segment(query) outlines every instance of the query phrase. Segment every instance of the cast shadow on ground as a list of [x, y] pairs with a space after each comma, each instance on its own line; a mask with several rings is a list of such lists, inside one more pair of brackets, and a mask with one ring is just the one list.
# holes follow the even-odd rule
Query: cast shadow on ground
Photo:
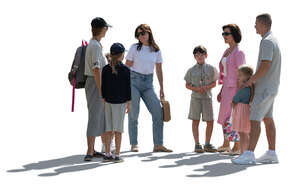
[[222, 162], [211, 165], [204, 165], [203, 168], [199, 169], [195, 169], [194, 171], [202, 173], [201, 172], [204, 174], [194, 174], [187, 175], [185, 176], [193, 178], [208, 177], [215, 177], [224, 176], [244, 171], [251, 167], [263, 165], [264, 164], [248, 165], [236, 165], [232, 163], [227, 163]]
[[168, 165], [163, 165], [158, 168], [172, 168], [184, 166], [188, 166], [203, 165], [203, 168], [199, 169], [195, 169], [194, 171], [201, 173], [201, 172], [204, 174], [194, 174], [187, 175], [185, 176], [193, 178], [206, 177], [213, 177], [224, 176], [240, 172], [245, 170], [250, 167], [262, 165], [263, 164], [251, 165], [236, 165], [230, 162], [226, 163], [225, 162], [221, 162], [211, 165], [205, 165], [205, 164], [217, 161], [224, 160], [230, 160], [234, 157], [230, 156], [226, 156], [219, 154], [215, 153], [217, 154], [205, 154], [199, 155], [195, 157], [190, 157], [188, 158], [175, 161], [174, 164]]
[[[198, 156], [198, 154], [194, 153], [187, 152], [185, 153], [179, 153], [177, 154], [173, 153], [162, 156], [147, 156], [147, 159], [142, 160], [140, 161], [146, 162], [150, 162], [158, 160], [163, 160], [163, 159], [167, 160], [174, 159], [181, 159], [185, 157], [196, 156]], [[161, 154], [160, 152], [159, 154]]]
[[[40, 171], [49, 169], [54, 168], [54, 170], [50, 172], [38, 174], [38, 176], [44, 177], [55, 176], [65, 173], [68, 173], [82, 171], [93, 169], [105, 166], [114, 163], [102, 163], [102, 158], [95, 158], [90, 162], [83, 162], [84, 155], [73, 155], [65, 157], [49, 160], [41, 161], [34, 163], [23, 165], [21, 169], [6, 170], [9, 173], [17, 173], [35, 170], [40, 170]], [[158, 160], [176, 160], [174, 164], [168, 165], [163, 165], [158, 168], [172, 168], [184, 166], [195, 165], [199, 165], [221, 160], [232, 159], [232, 157], [228, 156], [223, 156], [219, 154], [201, 154], [201, 155], [194, 153], [181, 153], [175, 154], [175, 153], [159, 156], [162, 153], [155, 154], [151, 152], [141, 153], [134, 153], [126, 154], [130, 151], [121, 152], [121, 153], [126, 162], [126, 158], [131, 158], [135, 157], [140, 158], [147, 158], [140, 161], [145, 162], [150, 162]], [[245, 170], [250, 166], [235, 165], [228, 163], [219, 163], [212, 165], [204, 165], [202, 169], [197, 169], [193, 171], [200, 172], [206, 172], [203, 174], [195, 174], [187, 175], [187, 177], [211, 177], [222, 176], [232, 174]]]
[[42, 170], [46, 169], [60, 167], [56, 169], [55, 168], [54, 172], [42, 174], [39, 174], [39, 176], [53, 176], [58, 175], [62, 173], [72, 172], [81, 171], [85, 170], [92, 169], [105, 165], [106, 164], [98, 164], [103, 160], [100, 158], [95, 158], [90, 162], [85, 162], [83, 161], [84, 155], [74, 155], [70, 156], [67, 156], [67, 157], [49, 160], [41, 161], [34, 163], [27, 164], [22, 166], [24, 168], [18, 169], [9, 170], [6, 172], [11, 173], [15, 173], [28, 171], [35, 170]]
[[[82, 171], [93, 169], [107, 165], [111, 164], [113, 163], [102, 163], [102, 158], [93, 158], [92, 162], [87, 162], [83, 161], [85, 155], [71, 155], [73, 156], [68, 156], [66, 157], [49, 160], [34, 162], [36, 163], [30, 163], [22, 166], [22, 168], [18, 169], [7, 170], [8, 173], [17, 173], [35, 170], [44, 170], [54, 168], [54, 172], [52, 172], [40, 174], [37, 176], [44, 176], [42, 177], [52, 176], [56, 176], [63, 173], [66, 173]], [[125, 151], [120, 153], [125, 155], [121, 157], [127, 158], [134, 157], [138, 157], [143, 158], [149, 156], [153, 155], [152, 154], [151, 152], [147, 153], [144, 153], [126, 154], [130, 151]]]
[[[195, 156], [188, 158], [175, 161], [174, 164], [168, 165], [163, 165], [159, 167], [161, 168], [171, 168], [184, 166], [191, 165], [198, 165], [207, 163], [222, 160], [231, 159], [234, 157], [230, 156], [224, 156], [216, 153], [214, 154], [200, 154], [202, 155], [196, 154], [197, 156]], [[187, 156], [184, 156], [181, 158], [185, 157], [189, 157]], [[194, 155], [196, 155], [195, 154], [191, 154]]]

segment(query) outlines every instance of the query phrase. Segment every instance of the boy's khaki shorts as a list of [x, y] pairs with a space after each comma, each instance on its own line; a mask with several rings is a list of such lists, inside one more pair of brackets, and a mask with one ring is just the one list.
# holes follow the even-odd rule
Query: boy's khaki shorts
[[213, 116], [213, 112], [212, 99], [201, 99], [192, 97], [190, 103], [190, 109], [188, 118], [192, 120], [200, 120], [202, 114], [202, 121], [212, 121], [214, 120]]

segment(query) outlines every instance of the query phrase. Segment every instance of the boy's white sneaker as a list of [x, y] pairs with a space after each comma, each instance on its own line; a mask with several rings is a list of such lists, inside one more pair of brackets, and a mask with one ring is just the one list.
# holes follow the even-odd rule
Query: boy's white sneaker
[[275, 152], [273, 153], [272, 153], [269, 151], [266, 152], [266, 153], [256, 160], [258, 163], [267, 164], [274, 164], [279, 163], [278, 158]]
[[255, 158], [254, 153], [249, 151], [246, 151], [238, 157], [234, 159], [230, 160], [233, 162], [231, 163], [242, 165], [252, 165], [256, 164], [256, 162]]

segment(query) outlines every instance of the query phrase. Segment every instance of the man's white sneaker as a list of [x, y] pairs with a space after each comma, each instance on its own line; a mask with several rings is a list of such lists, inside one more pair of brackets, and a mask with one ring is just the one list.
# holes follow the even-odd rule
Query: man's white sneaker
[[253, 152], [247, 151], [246, 151], [237, 158], [230, 160], [233, 162], [231, 163], [242, 165], [252, 165], [256, 164], [255, 156], [254, 156]]
[[271, 154], [268, 150], [266, 153], [256, 160], [258, 163], [267, 164], [274, 164], [279, 163], [277, 155], [274, 153], [275, 154]]

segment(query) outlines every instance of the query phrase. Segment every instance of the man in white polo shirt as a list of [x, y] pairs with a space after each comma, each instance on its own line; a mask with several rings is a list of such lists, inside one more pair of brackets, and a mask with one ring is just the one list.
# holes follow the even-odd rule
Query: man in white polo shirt
[[[253, 76], [244, 86], [248, 86], [254, 83], [255, 85], [255, 92], [253, 100], [251, 106], [251, 112], [250, 116], [251, 124], [250, 141], [248, 151], [245, 151], [241, 156], [237, 158], [232, 160], [233, 163], [238, 164], [255, 164], [256, 162], [263, 163], [278, 163], [278, 159], [275, 150], [276, 131], [275, 124], [273, 118], [273, 108], [274, 100], [278, 92], [280, 82], [281, 66], [281, 54], [278, 42], [271, 31], [272, 20], [270, 14], [262, 14], [256, 17], [256, 22], [255, 26], [257, 33], [261, 35], [262, 39], [260, 45], [259, 55], [258, 60], [256, 73]], [[254, 151], [260, 135], [261, 130], [260, 123], [263, 120], [265, 124], [266, 131], [269, 147], [269, 149], [263, 156], [256, 160], [254, 155]]]

